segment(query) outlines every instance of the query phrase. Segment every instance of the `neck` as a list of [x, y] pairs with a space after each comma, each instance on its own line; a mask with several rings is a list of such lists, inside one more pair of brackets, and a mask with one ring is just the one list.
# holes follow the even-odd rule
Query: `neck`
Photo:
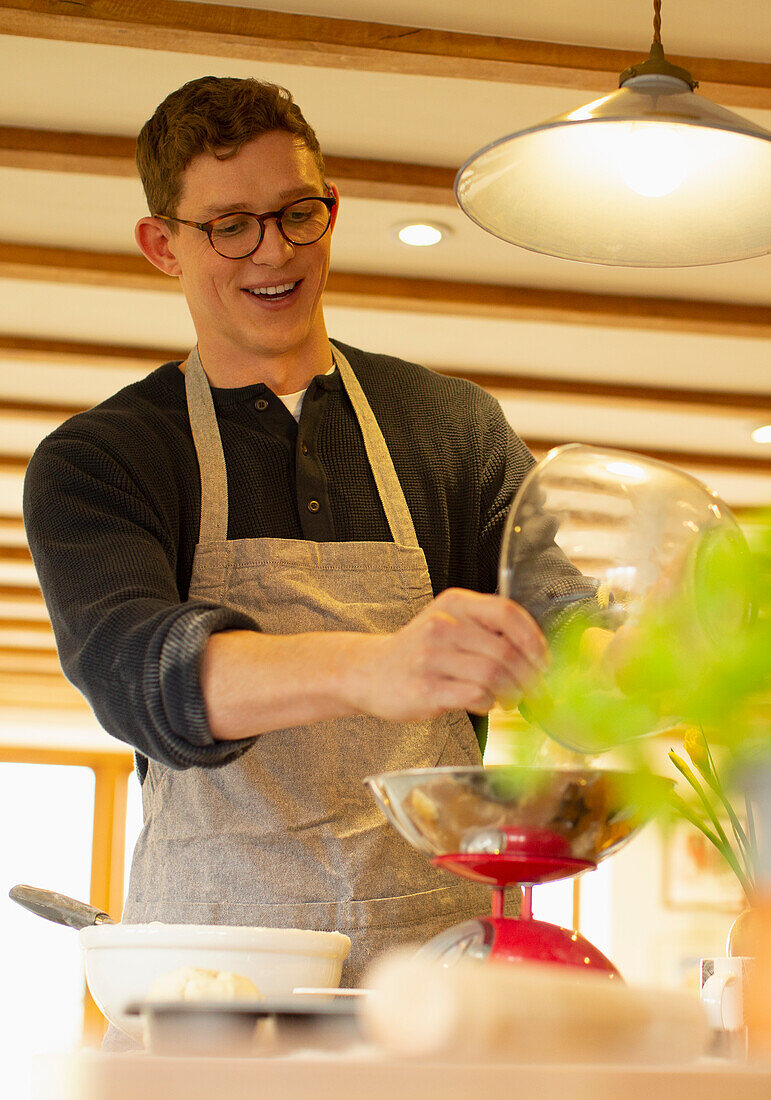
[[262, 382], [278, 395], [295, 393], [305, 389], [315, 376], [326, 373], [332, 365], [332, 355], [327, 335], [325, 331], [301, 347], [273, 354], [240, 349], [224, 349], [203, 337], [198, 340], [199, 355], [210, 383], [214, 388], [239, 388]]

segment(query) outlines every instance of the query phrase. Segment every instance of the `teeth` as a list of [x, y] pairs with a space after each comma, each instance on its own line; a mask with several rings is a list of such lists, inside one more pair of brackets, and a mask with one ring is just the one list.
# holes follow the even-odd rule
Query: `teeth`
[[292, 283], [284, 284], [270, 287], [250, 289], [250, 292], [256, 296], [269, 297], [278, 295], [293, 290], [297, 283]]

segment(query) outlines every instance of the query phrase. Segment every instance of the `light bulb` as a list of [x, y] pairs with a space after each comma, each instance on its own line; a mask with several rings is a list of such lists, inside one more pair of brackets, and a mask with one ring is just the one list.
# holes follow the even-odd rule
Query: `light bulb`
[[644, 197], [661, 197], [674, 191], [685, 179], [687, 167], [684, 145], [675, 127], [657, 123], [634, 125], [622, 143], [620, 163], [621, 175], [629, 188]]
[[757, 428], [752, 433], [752, 440], [759, 443], [771, 443], [771, 425], [766, 425]]

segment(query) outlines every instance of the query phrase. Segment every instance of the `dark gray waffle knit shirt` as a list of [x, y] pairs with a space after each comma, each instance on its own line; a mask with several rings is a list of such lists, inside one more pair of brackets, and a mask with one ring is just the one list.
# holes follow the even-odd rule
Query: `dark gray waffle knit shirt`
[[[174, 768], [221, 765], [245, 751], [254, 741], [216, 742], [209, 731], [199, 678], [200, 656], [212, 632], [236, 628], [257, 629], [249, 617], [213, 602], [187, 598], [200, 515], [199, 471], [189, 424], [183, 376], [176, 363], [167, 363], [101, 404], [68, 420], [40, 444], [30, 462], [25, 482], [24, 513], [28, 539], [52, 622], [65, 675], [84, 693], [102, 727], [137, 750], [140, 775], [147, 755]], [[371, 354], [340, 344], [361, 384], [385, 438], [428, 563], [434, 594], [454, 585], [488, 593], [496, 590], [499, 547], [507, 509], [533, 458], [508, 425], [499, 404], [481, 388], [391, 357]], [[390, 541], [390, 533], [369, 466], [358, 424], [338, 372], [314, 378], [307, 392], [298, 426], [282, 401], [264, 385], [212, 390], [228, 472], [230, 539], [266, 537], [320, 541]]]

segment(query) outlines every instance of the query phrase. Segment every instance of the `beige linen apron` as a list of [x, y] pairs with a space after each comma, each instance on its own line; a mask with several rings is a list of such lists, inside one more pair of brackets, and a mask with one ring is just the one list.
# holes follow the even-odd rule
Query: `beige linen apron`
[[[385, 820], [361, 780], [369, 774], [404, 768], [480, 764], [480, 750], [468, 715], [456, 711], [433, 720], [397, 724], [368, 716], [348, 717], [262, 734], [245, 754], [221, 767], [175, 770], [151, 760], [143, 787], [144, 825], [136, 847], [124, 920], [290, 927], [340, 931], [352, 937], [352, 951], [343, 973], [343, 984], [356, 985], [372, 957], [393, 945], [421, 941], [461, 920], [490, 911], [489, 889], [457, 880], [432, 868], [425, 854], [412, 849]], [[321, 543], [273, 538], [227, 540], [228, 510], [225, 462], [209, 383], [194, 348], [186, 367], [187, 401], [201, 475], [200, 540], [195, 552], [190, 594], [247, 612], [267, 635], [331, 631], [394, 632], [432, 601], [431, 581], [406, 502], [381, 431], [351, 367], [336, 348], [333, 355], [357, 418], [394, 542]]]

